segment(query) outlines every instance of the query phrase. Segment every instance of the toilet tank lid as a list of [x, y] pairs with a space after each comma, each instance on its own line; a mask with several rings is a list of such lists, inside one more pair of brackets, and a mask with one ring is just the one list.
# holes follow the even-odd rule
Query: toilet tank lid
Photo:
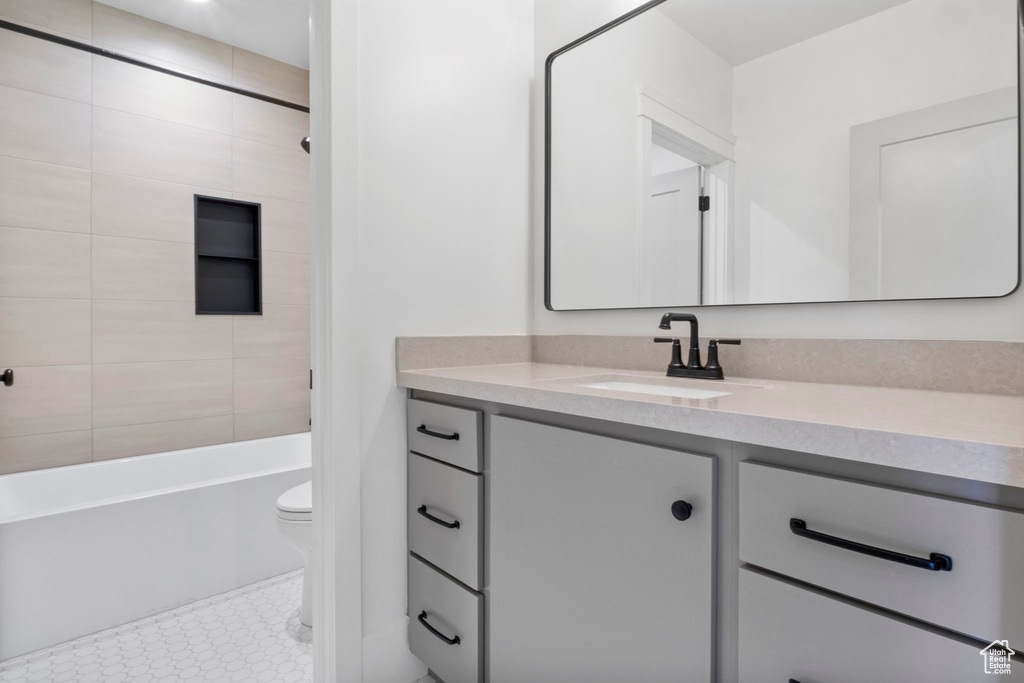
[[288, 512], [312, 512], [312, 482], [310, 481], [299, 485], [290, 489], [281, 495], [277, 501], [277, 509]]

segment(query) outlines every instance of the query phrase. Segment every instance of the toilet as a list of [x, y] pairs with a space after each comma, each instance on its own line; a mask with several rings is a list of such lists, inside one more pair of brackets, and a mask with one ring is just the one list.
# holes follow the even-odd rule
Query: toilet
[[299, 618], [303, 625], [312, 626], [312, 580], [311, 571], [312, 539], [312, 482], [306, 482], [288, 490], [277, 499], [277, 516], [278, 526], [285, 538], [302, 556], [304, 568], [302, 598]]

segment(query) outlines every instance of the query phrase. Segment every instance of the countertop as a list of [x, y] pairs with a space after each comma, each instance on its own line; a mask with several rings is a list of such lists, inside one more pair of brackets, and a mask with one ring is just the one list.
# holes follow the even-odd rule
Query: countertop
[[[400, 387], [697, 435], [1024, 488], [1024, 397], [728, 377], [724, 383], [704, 380], [671, 380], [656, 372], [527, 362], [523, 363], [399, 371], [396, 378]], [[578, 384], [608, 380], [611, 374], [616, 380], [667, 383], [678, 382], [703, 389], [738, 390], [730, 395], [701, 400], [585, 388]]]

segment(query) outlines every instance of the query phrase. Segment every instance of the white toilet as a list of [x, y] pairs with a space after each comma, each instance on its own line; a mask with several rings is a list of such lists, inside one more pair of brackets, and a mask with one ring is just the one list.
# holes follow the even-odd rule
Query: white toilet
[[301, 623], [307, 626], [312, 626], [312, 578], [311, 573], [312, 537], [312, 482], [306, 482], [288, 490], [277, 499], [277, 518], [279, 528], [286, 539], [302, 556], [304, 567], [302, 601], [299, 615]]

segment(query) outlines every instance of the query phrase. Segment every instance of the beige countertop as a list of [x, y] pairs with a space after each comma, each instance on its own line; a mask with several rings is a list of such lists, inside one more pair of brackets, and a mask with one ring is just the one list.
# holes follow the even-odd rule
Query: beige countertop
[[[526, 362], [522, 363], [398, 371], [397, 382], [401, 387], [722, 439], [1013, 486], [1024, 487], [1024, 397], [728, 377], [725, 382], [668, 379], [658, 372]], [[611, 380], [684, 385], [712, 390], [737, 390], [729, 395], [701, 400], [585, 388], [578, 384]]]

